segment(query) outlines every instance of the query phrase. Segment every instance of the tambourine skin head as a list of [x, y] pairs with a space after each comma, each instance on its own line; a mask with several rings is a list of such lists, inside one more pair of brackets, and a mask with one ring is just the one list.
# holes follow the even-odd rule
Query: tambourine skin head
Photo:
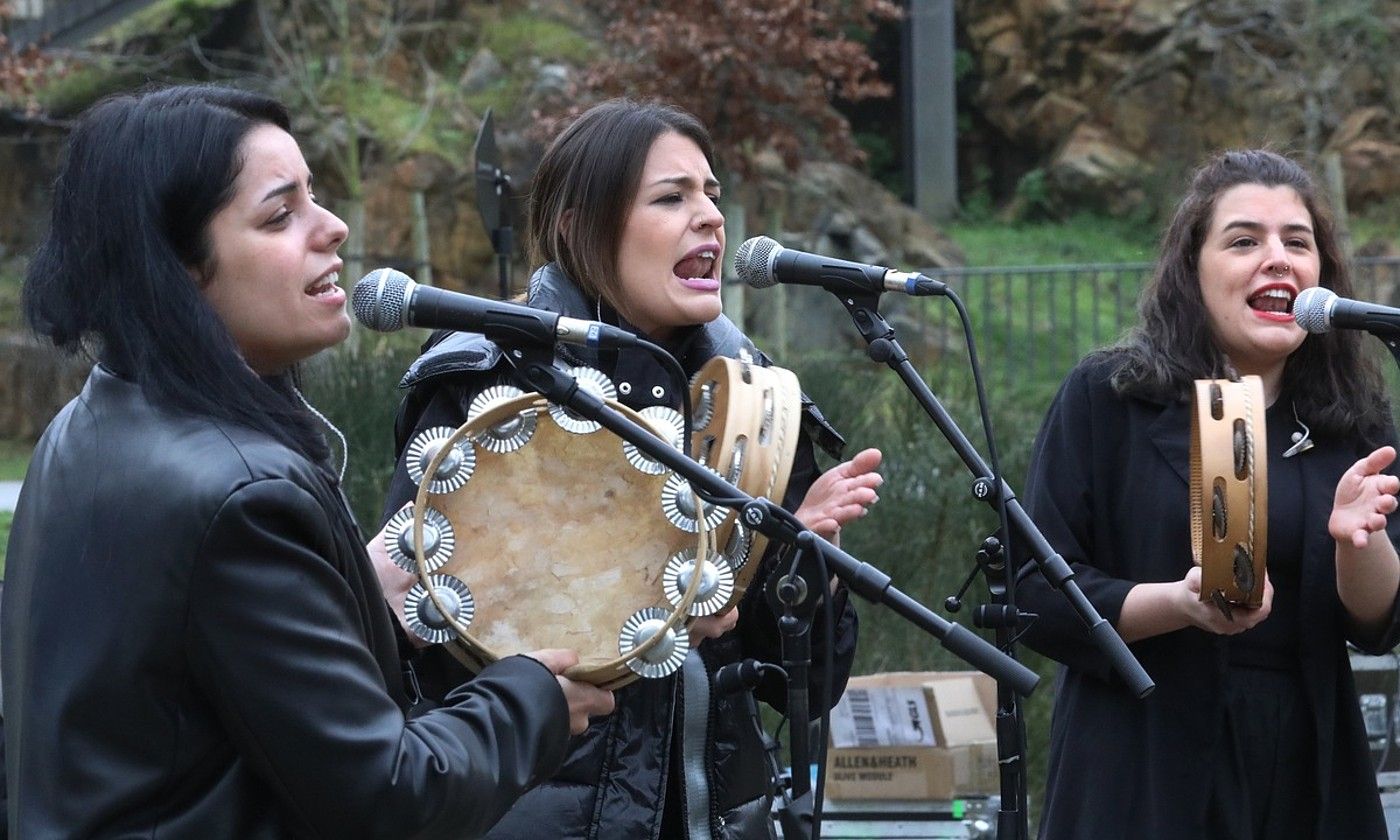
[[1246, 375], [1239, 380], [1197, 380], [1194, 385], [1191, 437], [1191, 473], [1190, 506], [1193, 560], [1202, 567], [1201, 601], [1215, 604], [1229, 617], [1230, 611], [1221, 605], [1256, 607], [1262, 604], [1267, 546], [1268, 499], [1266, 423], [1262, 379]]
[[[467, 582], [475, 598], [475, 615], [469, 634], [447, 648], [467, 666], [537, 649], [566, 648], [580, 652], [580, 667], [570, 670], [570, 677], [614, 688], [639, 677], [618, 652], [618, 634], [626, 619], [648, 606], [672, 613], [661, 582], [666, 559], [684, 548], [696, 549], [698, 538], [671, 525], [661, 514], [659, 499], [670, 473], [651, 475], [626, 462], [621, 439], [605, 429], [583, 432], [563, 429], [539, 394], [525, 394], [518, 398], [494, 401], [460, 430], [465, 437], [528, 412], [535, 420], [535, 432], [519, 447], [502, 453], [478, 446], [476, 471], [468, 484], [453, 493], [426, 497], [451, 522], [457, 539], [453, 559], [439, 571]], [[608, 404], [637, 422], [647, 422], [622, 404]]]

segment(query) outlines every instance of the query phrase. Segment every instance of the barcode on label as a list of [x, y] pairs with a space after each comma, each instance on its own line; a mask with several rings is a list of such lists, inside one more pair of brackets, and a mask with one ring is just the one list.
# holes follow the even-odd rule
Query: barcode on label
[[852, 716], [857, 746], [867, 747], [880, 745], [880, 740], [876, 730], [870, 695], [868, 691], [861, 689], [850, 689], [846, 695]]
[[849, 687], [831, 713], [831, 743], [836, 747], [935, 746], [932, 727], [922, 689], [914, 687], [882, 687]]

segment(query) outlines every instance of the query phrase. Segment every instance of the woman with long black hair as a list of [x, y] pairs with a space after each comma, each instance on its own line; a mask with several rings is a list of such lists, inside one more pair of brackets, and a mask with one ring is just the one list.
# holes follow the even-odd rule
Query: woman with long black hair
[[12, 524], [1, 628], [9, 826], [14, 837], [457, 837], [482, 833], [527, 788], [553, 773], [564, 756], [568, 735], [612, 706], [608, 693], [557, 676], [577, 658], [564, 650], [505, 659], [446, 696], [443, 707], [410, 721], [394, 621], [343, 495], [320, 417], [296, 388], [296, 363], [345, 339], [349, 328], [337, 254], [347, 227], [317, 201], [285, 108], [267, 97], [226, 88], [196, 85], [114, 97], [89, 109], [74, 130], [55, 186], [51, 227], [27, 271], [23, 308], [31, 326], [64, 350], [88, 352], [97, 360], [82, 392], [53, 420], [35, 451]]

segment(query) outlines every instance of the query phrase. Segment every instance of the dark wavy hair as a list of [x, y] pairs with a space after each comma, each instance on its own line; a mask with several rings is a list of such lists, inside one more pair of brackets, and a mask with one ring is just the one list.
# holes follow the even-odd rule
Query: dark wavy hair
[[533, 178], [529, 202], [528, 244], [532, 263], [555, 262], [588, 294], [627, 314], [616, 268], [621, 239], [650, 148], [660, 135], [674, 131], [696, 143], [713, 169], [715, 165], [712, 142], [704, 126], [692, 114], [670, 105], [614, 98], [592, 107], [555, 138], [545, 152]]
[[323, 464], [329, 453], [325, 439], [293, 393], [293, 373], [263, 378], [252, 371], [191, 273], [205, 276], [212, 257], [207, 225], [233, 197], [235, 181], [243, 165], [240, 146], [251, 130], [266, 123], [289, 130], [289, 114], [279, 102], [253, 92], [196, 84], [107, 97], [84, 113], [69, 138], [53, 190], [51, 223], [28, 268], [23, 290], [23, 312], [32, 329], [65, 351], [86, 354], [139, 385], [152, 402], [169, 409], [236, 422], [265, 433]]
[[[1349, 268], [1336, 236], [1334, 223], [1310, 173], [1291, 159], [1263, 149], [1222, 152], [1197, 170], [1164, 235], [1154, 274], [1139, 300], [1139, 323], [1120, 345], [1108, 351], [1121, 361], [1111, 381], [1120, 393], [1164, 402], [1189, 399], [1194, 379], [1228, 377], [1236, 372], [1212, 339], [1200, 287], [1198, 259], [1219, 197], [1233, 187], [1248, 184], [1293, 188], [1311, 216], [1320, 262], [1319, 284], [1346, 298], [1353, 296]], [[1340, 435], [1357, 435], [1369, 442], [1378, 443], [1389, 423], [1389, 410], [1379, 369], [1361, 344], [1365, 337], [1356, 331], [1340, 330], [1322, 334], [1310, 334], [1285, 362], [1282, 385], [1290, 395], [1300, 418], [1315, 430]]]

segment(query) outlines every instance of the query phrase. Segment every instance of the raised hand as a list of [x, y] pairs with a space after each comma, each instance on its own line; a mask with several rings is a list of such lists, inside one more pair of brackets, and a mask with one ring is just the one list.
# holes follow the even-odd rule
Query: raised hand
[[1358, 461], [1342, 475], [1335, 492], [1333, 509], [1328, 522], [1329, 533], [1338, 543], [1349, 544], [1357, 549], [1367, 548], [1370, 534], [1385, 529], [1388, 515], [1397, 509], [1396, 493], [1400, 490], [1400, 478], [1379, 472], [1394, 462], [1397, 454], [1395, 448], [1385, 445]]
[[809, 529], [829, 540], [835, 540], [841, 526], [866, 514], [870, 505], [879, 500], [876, 490], [883, 482], [883, 478], [877, 471], [883, 456], [879, 450], [871, 448], [862, 451], [849, 460], [838, 465], [822, 474], [809, 489], [795, 515]]

